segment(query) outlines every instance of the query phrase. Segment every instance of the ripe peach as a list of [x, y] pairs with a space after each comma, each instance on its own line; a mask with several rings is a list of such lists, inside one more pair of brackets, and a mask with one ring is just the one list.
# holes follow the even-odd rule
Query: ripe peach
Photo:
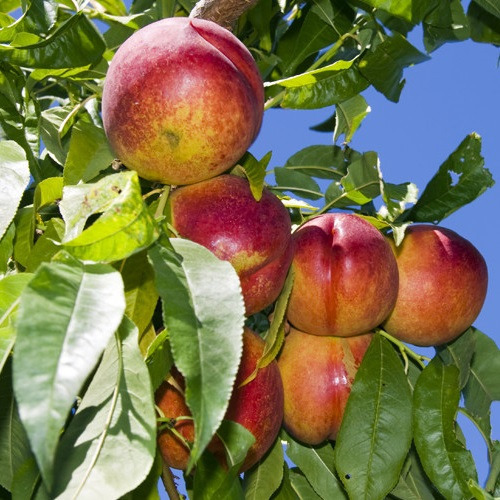
[[317, 335], [332, 335], [344, 337], [366, 333], [382, 323], [394, 306], [398, 287], [398, 273], [396, 261], [388, 243], [380, 232], [371, 224], [357, 215], [338, 213], [328, 213], [312, 219], [299, 228], [293, 236], [294, 254], [292, 265], [295, 275], [287, 312], [288, 321], [295, 327], [305, 332]]
[[137, 31], [118, 49], [110, 65], [104, 84], [102, 100], [103, 124], [111, 147], [120, 160], [128, 167], [135, 170], [143, 178], [168, 184], [190, 184], [218, 175], [234, 165], [257, 136], [262, 122], [264, 97], [263, 84], [256, 64], [247, 48], [230, 32], [213, 22], [205, 20], [175, 17], [160, 20]]
[[487, 266], [480, 252], [467, 240], [452, 230], [437, 226], [421, 224], [416, 224], [408, 228], [401, 245], [397, 248], [391, 243], [397, 262], [400, 276], [398, 297], [394, 309], [383, 325], [386, 331], [400, 340], [421, 346], [439, 345], [454, 339], [462, 333], [474, 322], [482, 308], [486, 295], [488, 280]]
[[179, 235], [202, 245], [211, 251], [219, 258], [231, 262], [240, 278], [247, 316], [259, 311], [274, 302], [281, 290], [292, 258], [290, 217], [285, 207], [275, 195], [265, 189], [261, 199], [257, 203], [252, 194], [247, 180], [233, 175], [223, 175], [196, 184], [179, 188], [173, 191], [168, 202], [168, 210], [171, 223]]
[[[249, 450], [241, 469], [242, 472], [254, 465], [266, 452], [274, 442], [281, 426], [283, 415], [283, 387], [279, 370], [276, 361], [259, 370], [255, 378], [250, 382], [240, 387], [240, 384], [252, 374], [264, 350], [265, 342], [261, 337], [246, 327], [243, 337], [243, 351], [242, 358], [227, 411], [224, 418], [242, 425], [252, 433], [256, 440]], [[182, 393], [184, 386], [183, 378], [176, 372], [174, 385], [166, 380], [156, 392], [156, 403], [166, 417], [175, 419], [181, 416], [191, 416]], [[184, 470], [188, 465], [189, 451], [185, 444], [168, 429], [158, 435], [158, 445], [164, 460], [171, 467]], [[194, 436], [193, 420], [181, 420], [175, 422], [175, 429], [189, 442], [193, 442]], [[223, 446], [219, 439], [215, 437], [207, 447], [224, 466], [226, 462]]]
[[328, 439], [335, 440], [340, 427], [345, 407], [356, 372], [372, 338], [371, 333], [351, 337], [319, 336], [308, 334], [292, 328], [286, 338], [278, 363], [283, 382], [284, 392], [284, 426], [291, 435], [304, 443], [314, 445], [319, 444]]

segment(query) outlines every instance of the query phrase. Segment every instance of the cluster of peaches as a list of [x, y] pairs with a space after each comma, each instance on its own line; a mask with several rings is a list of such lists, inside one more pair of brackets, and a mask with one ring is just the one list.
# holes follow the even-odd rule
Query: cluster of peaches
[[[110, 66], [103, 93], [103, 123], [111, 146], [122, 163], [146, 179], [176, 186], [168, 200], [166, 214], [177, 235], [203, 245], [221, 259], [231, 263], [239, 276], [247, 317], [268, 307], [278, 298], [289, 270], [293, 270], [293, 283], [285, 317], [290, 327], [278, 358], [261, 370], [251, 382], [241, 385], [254, 370], [266, 344], [260, 336], [245, 327], [241, 363], [225, 418], [245, 426], [256, 438], [241, 469], [245, 471], [257, 462], [272, 445], [282, 425], [298, 440], [313, 445], [336, 437], [352, 382], [375, 329], [380, 327], [399, 340], [422, 346], [443, 344], [457, 337], [471, 325], [482, 308], [487, 286], [487, 271], [484, 259], [472, 244], [451, 230], [429, 225], [410, 226], [400, 247], [359, 215], [331, 212], [310, 219], [292, 234], [290, 213], [273, 193], [265, 188], [259, 201], [255, 199], [245, 178], [225, 173], [234, 166], [255, 139], [261, 127], [264, 99], [262, 80], [250, 52], [232, 33], [209, 21], [175, 17], [159, 21], [137, 31], [118, 50]], [[185, 470], [194, 433], [192, 420], [181, 418], [190, 414], [183, 397], [184, 380], [175, 367], [156, 393], [157, 405], [174, 424], [174, 431], [163, 430], [157, 440], [166, 464]], [[224, 463], [223, 445], [215, 436], [208, 448]]]

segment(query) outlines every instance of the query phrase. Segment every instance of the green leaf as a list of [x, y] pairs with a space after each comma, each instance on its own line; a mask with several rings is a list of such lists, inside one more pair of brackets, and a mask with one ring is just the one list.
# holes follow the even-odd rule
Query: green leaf
[[245, 500], [260, 500], [264, 498], [271, 498], [272, 494], [278, 489], [282, 480], [284, 460], [283, 446], [279, 437], [271, 448], [257, 464], [245, 473], [243, 483], [245, 495]]
[[9, 491], [12, 491], [12, 484], [15, 475], [27, 460], [32, 458], [28, 439], [25, 431], [19, 418], [17, 407], [12, 388], [12, 363], [8, 362], [5, 368], [0, 375], [0, 485]]
[[430, 53], [445, 43], [450, 42], [466, 40], [470, 35], [469, 23], [460, 0], [438, 0], [438, 4], [425, 18], [423, 23], [424, 37], [424, 44], [426, 51]]
[[413, 447], [412, 447], [406, 461], [397, 485], [391, 492], [389, 498], [394, 498], [402, 500], [434, 500], [441, 497], [431, 483], [423, 470], [417, 454]]
[[475, 4], [476, 3], [482, 8], [488, 12], [495, 17], [500, 19], [500, 7], [498, 3], [493, 0], [474, 0]]
[[369, 80], [377, 90], [383, 94], [391, 101], [398, 102], [403, 87], [405, 82], [402, 79], [403, 69], [409, 66], [423, 62], [430, 58], [423, 54], [412, 45], [401, 35], [394, 31], [392, 36], [387, 38], [372, 51], [367, 52], [359, 64], [359, 69], [362, 75]]
[[21, 273], [9, 275], [0, 280], [0, 372], [1, 372], [11, 352], [15, 339], [16, 331], [15, 333], [14, 324], [18, 309], [21, 294], [24, 289], [32, 278], [34, 276], [29, 273]]
[[[63, 243], [66, 250], [76, 257], [86, 260], [111, 262], [123, 259], [149, 246], [158, 236], [157, 226], [142, 198], [140, 183], [136, 171], [125, 171], [115, 174], [109, 175], [94, 184], [79, 184], [75, 186], [65, 186], [60, 207], [61, 214], [66, 223], [66, 231]], [[100, 212], [103, 214], [89, 228], [83, 229], [89, 217]]]
[[432, 0], [420, 0], [416, 1], [412, 0], [365, 0], [365, 3], [370, 6], [377, 9], [381, 9], [395, 16], [417, 24], [423, 17], [425, 13], [433, 3]]
[[154, 462], [156, 446], [156, 423], [153, 394], [148, 372], [137, 345], [137, 330], [131, 322], [124, 318], [115, 336], [106, 348], [101, 362], [66, 432], [62, 437], [56, 460], [56, 474], [52, 496], [62, 499], [73, 498], [91, 499], [100, 498], [118, 498], [141, 484], [146, 478]]
[[291, 484], [293, 490], [301, 500], [322, 500], [322, 497], [316, 494], [313, 488], [301, 471], [297, 468], [293, 468], [289, 470], [290, 485]]
[[298, 466], [319, 497], [324, 498], [347, 499], [347, 495], [335, 472], [335, 465], [334, 450], [330, 442], [317, 446], [310, 446], [304, 445], [291, 438], [287, 440], [287, 455], [293, 463]]
[[[477, 42], [489, 43], [499, 45], [500, 43], [500, 20], [499, 16], [495, 16], [481, 5], [487, 2], [477, 2], [473, 0], [469, 5], [467, 13], [470, 26], [470, 32], [471, 39]], [[496, 9], [495, 5], [493, 5], [493, 9]]]
[[0, 144], [0, 240], [15, 216], [23, 194], [29, 183], [30, 179], [29, 165], [24, 149], [13, 141], [2, 141]]
[[291, 472], [286, 463], [286, 461], [283, 466], [282, 480], [280, 485], [278, 489], [272, 497], [273, 500], [298, 500], [301, 498], [298, 493], [293, 487], [291, 481]]
[[380, 194], [380, 181], [378, 164], [379, 164], [378, 155], [374, 152], [366, 152], [358, 159], [354, 161], [349, 165], [347, 174], [340, 180], [347, 198], [360, 205], [366, 204], [376, 197]]
[[437, 352], [444, 363], [448, 365], [453, 364], [459, 369], [460, 375], [459, 388], [462, 390], [466, 384], [469, 377], [471, 361], [475, 351], [476, 337], [473, 327], [469, 329], [452, 342], [443, 345], [436, 348]]
[[340, 60], [327, 66], [288, 78], [268, 83], [267, 86], [273, 86], [278, 85], [284, 87], [284, 95], [281, 106], [285, 108], [300, 109], [316, 109], [343, 102], [357, 95], [368, 87], [369, 83], [359, 71], [352, 61], [346, 61]]
[[266, 343], [262, 355], [258, 360], [254, 371], [243, 381], [241, 385], [247, 384], [256, 377], [258, 370], [264, 368], [272, 362], [277, 357], [285, 339], [285, 324], [286, 320], [285, 315], [290, 295], [293, 287], [294, 273], [291, 267], [275, 305], [271, 322], [268, 330], [265, 336]]
[[62, 195], [63, 183], [62, 177], [50, 177], [43, 180], [37, 184], [35, 191], [33, 204], [35, 213], [39, 213], [40, 209], [61, 199]]
[[69, 137], [67, 136], [61, 138], [59, 134], [59, 130], [67, 116], [71, 112], [72, 108], [68, 106], [58, 106], [42, 111], [40, 125], [40, 135], [48, 155], [61, 166], [65, 164], [66, 159], [69, 147]]
[[350, 142], [354, 133], [359, 127], [363, 120], [371, 110], [366, 101], [361, 95], [356, 95], [351, 98], [343, 102], [337, 104], [336, 108], [334, 137], [335, 143], [341, 135], [345, 136], [344, 140], [345, 144]]
[[87, 119], [80, 119], [73, 128], [69, 145], [68, 153], [64, 167], [64, 185], [75, 184], [81, 181], [87, 182], [95, 178], [99, 173], [110, 165], [114, 158], [114, 156], [109, 147], [107, 139], [103, 129], [97, 126]]
[[455, 431], [455, 415], [457, 411], [460, 394], [459, 385], [459, 369], [453, 365], [445, 366], [439, 357], [435, 357], [424, 369], [417, 382], [414, 392], [414, 409], [413, 414], [414, 440], [417, 451], [423, 467], [428, 477], [445, 498], [469, 498], [469, 492], [467, 483], [469, 479], [477, 480], [474, 462], [470, 453], [457, 438]]
[[345, 410], [335, 447], [335, 463], [338, 474], [350, 498], [363, 499], [371, 499], [384, 498], [396, 484], [410, 446], [412, 434], [411, 423], [411, 391], [401, 362], [391, 343], [379, 334], [375, 334], [357, 372]]
[[433, 222], [437, 223], [463, 206], [471, 202], [479, 196], [488, 188], [493, 186], [494, 182], [490, 171], [484, 167], [484, 160], [481, 154], [481, 138], [476, 134], [471, 134], [464, 139], [458, 147], [439, 168], [437, 172], [427, 185], [419, 200], [410, 211], [405, 214], [405, 219], [417, 222]]
[[242, 336], [244, 320], [244, 308], [238, 276], [229, 263], [218, 259], [207, 249], [188, 240], [176, 239], [171, 241], [175, 251], [156, 244], [148, 252], [156, 274], [156, 285], [163, 303], [163, 320], [169, 333], [172, 352], [175, 364], [186, 380], [185, 397], [194, 419], [195, 441], [191, 452], [189, 468], [197, 461], [220, 424], [226, 411], [236, 376], [242, 351]]
[[155, 286], [154, 279], [154, 271], [150, 263], [147, 258], [147, 253], [144, 251], [133, 255], [120, 264], [125, 288], [126, 309], [125, 313], [129, 319], [131, 319], [138, 328], [140, 335], [144, 332], [150, 323], [158, 301], [158, 293]]
[[240, 162], [245, 171], [245, 174], [249, 182], [252, 193], [254, 197], [258, 202], [261, 198], [264, 185], [264, 181], [266, 174], [266, 169], [273, 153], [269, 152], [260, 160], [258, 160], [247, 151]]
[[344, 33], [352, 29], [354, 18], [354, 11], [343, 3], [318, 0], [310, 8], [306, 7], [302, 13], [283, 37], [277, 47], [276, 52], [280, 59], [284, 75], [290, 75], [294, 73], [299, 65], [310, 56], [330, 45]]
[[16, 232], [16, 227], [14, 222], [12, 222], [7, 229], [4, 235], [0, 240], [0, 277], [7, 272], [7, 270], [9, 267], [9, 263], [13, 256], [14, 244], [14, 240]]
[[42, 262], [49, 262], [60, 250], [60, 243], [64, 235], [65, 228], [64, 223], [60, 218], [53, 218], [48, 221], [44, 232], [37, 240], [29, 255], [29, 256], [26, 262], [26, 270], [30, 272], [34, 272]]
[[[413, 204], [417, 202], [418, 198], [418, 187], [413, 183], [408, 182], [400, 184], [396, 184], [388, 183], [381, 179], [381, 194], [385, 205], [380, 208], [378, 213], [388, 222], [394, 222], [405, 210], [407, 204]], [[397, 246], [401, 241], [396, 240]]]
[[158, 334], [147, 350], [146, 362], [151, 380], [152, 385], [154, 392], [159, 387], [169, 373], [173, 364], [173, 360], [170, 347], [169, 338], [167, 330], [164, 330]]
[[313, 145], [300, 150], [289, 158], [284, 166], [290, 170], [295, 170], [301, 173], [314, 177], [329, 179], [339, 179], [347, 173], [347, 165], [346, 156], [341, 148], [337, 146], [317, 145]]
[[295, 170], [290, 169], [286, 167], [275, 167], [274, 172], [277, 185], [275, 188], [284, 191], [291, 192], [294, 194], [303, 198], [315, 200], [319, 199], [323, 197], [322, 191], [317, 182], [313, 178], [308, 175]]
[[105, 44], [100, 34], [86, 16], [81, 11], [70, 18], [58, 27], [58, 29], [45, 38], [39, 38], [35, 36], [29, 36], [25, 33], [20, 33], [10, 45], [0, 45], [0, 51], [2, 59], [19, 66], [34, 68], [65, 68], [78, 67], [97, 62], [101, 57], [105, 49]]
[[28, 258], [33, 247], [35, 227], [34, 221], [33, 206], [27, 206], [19, 209], [16, 215], [15, 219], [16, 233], [14, 241], [14, 259], [25, 268], [27, 267]]
[[55, 475], [53, 465], [58, 439], [67, 417], [84, 382], [96, 365], [109, 340], [120, 323], [125, 309], [122, 280], [118, 272], [106, 265], [85, 265], [64, 254], [50, 264], [42, 264], [22, 293], [17, 322], [17, 336], [14, 354], [14, 387], [20, 415], [29, 437], [46, 485], [51, 485]]
[[470, 374], [463, 392], [464, 397], [465, 407], [469, 412], [488, 440], [491, 432], [490, 417], [490, 408], [492, 401], [496, 401], [500, 400], [500, 390], [498, 386], [498, 373], [500, 373], [500, 351], [494, 341], [483, 333], [476, 329], [472, 328], [475, 340], [475, 347], [470, 368]]

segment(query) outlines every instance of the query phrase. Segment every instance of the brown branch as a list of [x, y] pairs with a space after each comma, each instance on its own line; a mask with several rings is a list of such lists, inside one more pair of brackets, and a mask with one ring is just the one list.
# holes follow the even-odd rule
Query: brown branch
[[235, 23], [240, 16], [246, 11], [252, 8], [259, 0], [199, 0], [190, 13], [190, 17], [195, 18], [199, 18], [213, 21], [225, 28], [232, 31]]

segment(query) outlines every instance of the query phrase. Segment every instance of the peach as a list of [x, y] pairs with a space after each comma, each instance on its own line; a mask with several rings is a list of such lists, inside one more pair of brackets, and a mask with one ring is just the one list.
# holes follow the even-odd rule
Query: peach
[[175, 17], [161, 20], [140, 29], [122, 44], [112, 60], [104, 84], [102, 100], [103, 124], [111, 147], [120, 160], [129, 168], [134, 169], [143, 178], [168, 184], [190, 184], [218, 175], [234, 165], [257, 136], [262, 122], [264, 98], [263, 84], [256, 64], [247, 48], [230, 32], [212, 21]]
[[[279, 369], [276, 360], [259, 370], [255, 378], [247, 384], [240, 386], [254, 371], [258, 361], [262, 355], [266, 343], [261, 337], [246, 327], [243, 336], [243, 354], [227, 411], [224, 418], [242, 425], [254, 435], [256, 441], [251, 447], [241, 468], [242, 473], [259, 461], [274, 442], [282, 425], [283, 413], [283, 387]], [[174, 419], [191, 414], [182, 394], [184, 383], [178, 372], [174, 372], [175, 383], [164, 381], [156, 393], [156, 403], [166, 417]], [[189, 450], [184, 443], [169, 430], [163, 430], [158, 437], [158, 445], [165, 463], [174, 468], [185, 470], [188, 462]], [[175, 422], [175, 428], [187, 442], [193, 442], [194, 436], [193, 421], [180, 419]], [[207, 447], [225, 467], [226, 463], [222, 442], [215, 437]]]
[[482, 308], [487, 291], [488, 277], [486, 262], [478, 250], [467, 240], [452, 230], [437, 226], [421, 224], [415, 224], [407, 229], [402, 244], [398, 247], [391, 243], [397, 262], [400, 276], [398, 297], [394, 309], [383, 325], [386, 331], [398, 339], [419, 346], [439, 345], [453, 340], [466, 330], [474, 322]]
[[206, 247], [222, 260], [230, 261], [240, 278], [247, 316], [259, 311], [272, 303], [280, 293], [289, 268], [292, 256], [291, 239], [291, 223], [289, 213], [279, 199], [265, 188], [261, 200], [257, 202], [252, 194], [247, 180], [233, 175], [223, 175], [200, 183], [175, 189], [169, 198], [167, 211], [171, 223], [179, 235]]
[[288, 432], [296, 439], [310, 445], [320, 444], [326, 440], [335, 440], [340, 427], [345, 407], [355, 375], [363, 357], [372, 339], [372, 333], [349, 337], [321, 336], [308, 334], [292, 328], [286, 338], [278, 363], [282, 378], [284, 390], [284, 425]]
[[288, 321], [296, 328], [311, 334], [320, 335], [350, 336], [363, 334], [380, 325], [390, 312], [395, 304], [398, 287], [398, 271], [396, 261], [389, 244], [378, 230], [367, 221], [356, 215], [340, 213], [327, 213], [312, 219], [299, 228], [293, 236], [294, 254], [292, 265], [295, 277], [287, 311]]

